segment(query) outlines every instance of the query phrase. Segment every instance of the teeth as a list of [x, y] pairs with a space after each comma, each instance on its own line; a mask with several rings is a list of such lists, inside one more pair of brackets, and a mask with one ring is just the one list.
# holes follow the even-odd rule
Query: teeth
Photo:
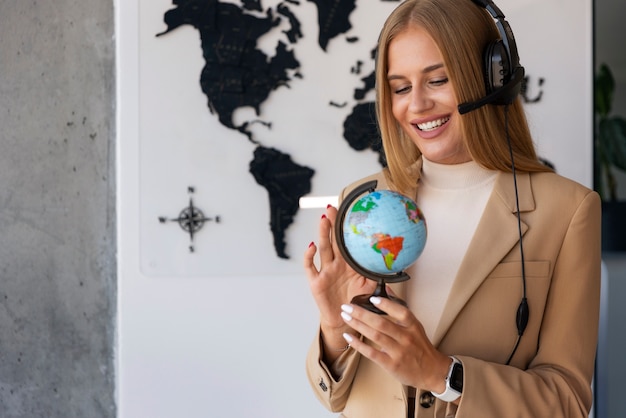
[[445, 123], [451, 118], [447, 117], [423, 123], [417, 125], [418, 128], [423, 131], [428, 131], [433, 130], [439, 127]]

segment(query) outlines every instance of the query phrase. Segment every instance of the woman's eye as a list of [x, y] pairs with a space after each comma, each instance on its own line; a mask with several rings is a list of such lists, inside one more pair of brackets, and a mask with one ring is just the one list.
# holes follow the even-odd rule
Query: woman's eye
[[446, 84], [448, 82], [448, 78], [446, 77], [444, 78], [436, 79], [431, 81], [431, 84], [435, 86], [438, 86]]
[[407, 92], [410, 90], [410, 86], [401, 86], [403, 87], [398, 87], [393, 90], [395, 94], [402, 94]]

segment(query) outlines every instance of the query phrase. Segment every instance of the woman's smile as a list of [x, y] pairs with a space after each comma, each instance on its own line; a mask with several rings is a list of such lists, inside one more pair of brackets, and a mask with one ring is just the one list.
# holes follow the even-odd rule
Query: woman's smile
[[443, 117], [445, 118], [441, 118], [425, 122], [419, 123], [415, 123], [415, 125], [420, 131], [424, 131], [427, 132], [432, 131], [440, 127], [446, 123], [450, 120], [450, 117]]

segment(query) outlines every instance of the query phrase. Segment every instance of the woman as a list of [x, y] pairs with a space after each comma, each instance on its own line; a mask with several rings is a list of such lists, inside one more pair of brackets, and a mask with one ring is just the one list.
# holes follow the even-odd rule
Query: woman
[[[318, 244], [311, 243], [303, 258], [310, 287], [320, 313], [320, 329], [307, 357], [307, 372], [315, 394], [327, 408], [350, 418], [382, 417], [587, 417], [592, 403], [591, 385], [597, 337], [600, 277], [600, 202], [597, 193], [554, 173], [537, 158], [521, 104], [516, 94], [520, 80], [512, 36], [493, 24], [499, 10], [491, 2], [474, 0], [406, 0], [387, 19], [379, 39], [377, 62], [377, 116], [389, 168], [344, 189], [342, 196], [364, 180], [377, 179], [379, 188], [391, 188], [416, 199], [428, 224], [428, 242], [420, 258], [408, 270], [411, 280], [390, 286], [390, 291], [408, 302], [408, 308], [383, 297], [371, 300], [386, 315], [378, 315], [349, 302], [354, 296], [373, 292], [376, 283], [357, 274], [345, 263], [331, 236], [338, 210], [330, 206], [320, 222]], [[512, 57], [503, 88], [483, 79], [483, 61], [496, 41], [506, 35]], [[486, 105], [475, 102], [491, 93]], [[313, 262], [319, 250], [319, 269]], [[502, 15], [497, 23], [507, 25]]]

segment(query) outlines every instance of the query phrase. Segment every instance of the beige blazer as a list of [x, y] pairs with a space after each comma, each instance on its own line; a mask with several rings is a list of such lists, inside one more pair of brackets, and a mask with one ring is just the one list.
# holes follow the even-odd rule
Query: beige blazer
[[[592, 403], [591, 379], [593, 375], [599, 314], [601, 253], [600, 236], [601, 205], [598, 194], [572, 181], [552, 173], [517, 173], [522, 226], [528, 301], [530, 312], [528, 325], [510, 366], [503, 366], [512, 351], [517, 335], [515, 316], [522, 296], [521, 263], [513, 175], [500, 173], [465, 257], [462, 262], [432, 342], [442, 352], [459, 358], [464, 366], [464, 387], [459, 406], [443, 402], [418, 389], [415, 417], [498, 417], [558, 418], [587, 417]], [[368, 359], [351, 350], [343, 354], [331, 368], [342, 373], [340, 378], [334, 378], [329, 366], [322, 363], [319, 334], [310, 348], [306, 362], [308, 378], [317, 397], [329, 409], [349, 418], [403, 418], [407, 416], [406, 388]], [[363, 180], [378, 179], [378, 188], [389, 188], [384, 176], [378, 174]], [[404, 283], [392, 285], [401, 297]]]

